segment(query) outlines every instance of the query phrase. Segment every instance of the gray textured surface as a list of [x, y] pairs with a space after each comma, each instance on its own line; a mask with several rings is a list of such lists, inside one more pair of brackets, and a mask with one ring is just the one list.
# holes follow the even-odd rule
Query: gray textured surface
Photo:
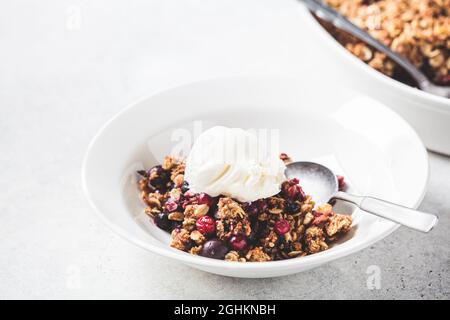
[[[430, 153], [431, 175], [429, 189], [421, 208], [438, 213], [442, 219], [432, 234], [424, 235], [402, 228], [389, 237], [364, 251], [309, 272], [282, 278], [259, 280], [230, 279], [197, 271], [144, 251], [122, 240], [103, 225], [93, 213], [83, 196], [80, 186], [80, 170], [82, 158], [88, 143], [101, 124], [131, 101], [153, 90], [183, 82], [221, 75], [264, 72], [298, 72], [302, 59], [310, 53], [298, 39], [303, 38], [301, 22], [296, 20], [293, 0], [284, 2], [264, 0], [230, 1], [134, 1], [130, 3], [111, 1], [56, 1], [40, 2], [19, 0], [0, 3], [0, 111], [0, 257], [0, 298], [278, 298], [283, 299], [302, 298], [431, 298], [448, 299], [450, 295], [450, 196], [450, 158]], [[366, 269], [373, 265], [379, 266], [381, 273], [381, 289], [368, 291]], [[71, 27], [70, 19], [74, 13], [81, 12], [80, 26]]]

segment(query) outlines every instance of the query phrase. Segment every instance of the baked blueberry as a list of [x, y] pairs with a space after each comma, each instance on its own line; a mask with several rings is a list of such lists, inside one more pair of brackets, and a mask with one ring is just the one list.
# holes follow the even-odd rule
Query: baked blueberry
[[168, 215], [163, 213], [159, 213], [154, 217], [154, 221], [157, 226], [161, 229], [167, 231], [171, 231], [173, 227], [173, 225], [172, 221], [168, 219]]
[[200, 253], [201, 256], [210, 258], [219, 259], [224, 259], [224, 258], [228, 251], [228, 247], [221, 241], [217, 239], [213, 239], [206, 242], [205, 243]]

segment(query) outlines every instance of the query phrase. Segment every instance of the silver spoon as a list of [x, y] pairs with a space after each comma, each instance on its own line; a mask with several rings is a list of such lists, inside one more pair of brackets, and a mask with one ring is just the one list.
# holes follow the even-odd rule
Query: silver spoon
[[319, 0], [298, 0], [306, 5], [307, 8], [313, 12], [320, 18], [331, 23], [336, 27], [345, 31], [363, 41], [379, 51], [387, 55], [392, 60], [408, 72], [417, 83], [419, 88], [424, 91], [435, 95], [450, 98], [450, 87], [435, 85], [427, 78], [427, 76], [407, 60], [374, 38], [369, 34], [355, 25], [342, 15], [330, 7]]
[[364, 211], [395, 222], [413, 229], [424, 232], [429, 232], [437, 223], [438, 217], [432, 214], [426, 213], [372, 197], [352, 195], [338, 190], [338, 182], [336, 176], [331, 170], [324, 166], [313, 162], [294, 162], [287, 165], [285, 173], [288, 179], [298, 178], [302, 187], [307, 193], [312, 195], [316, 203], [326, 203], [332, 200], [337, 199], [349, 202], [354, 204]]

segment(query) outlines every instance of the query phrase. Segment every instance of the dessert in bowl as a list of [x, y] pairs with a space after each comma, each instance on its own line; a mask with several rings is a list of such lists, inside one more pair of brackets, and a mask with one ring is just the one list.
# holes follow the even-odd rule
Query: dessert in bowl
[[[140, 178], [138, 183], [142, 201], [146, 206], [145, 211], [158, 227], [171, 233], [170, 246], [195, 255], [228, 261], [251, 262], [261, 262], [287, 259], [304, 256], [326, 250], [351, 229], [352, 216], [335, 213], [329, 203], [316, 206], [311, 196], [305, 193], [296, 178], [288, 180], [285, 176], [285, 162], [290, 162], [290, 158], [284, 153], [279, 157], [275, 154], [258, 152], [259, 143], [256, 134], [237, 128], [230, 128], [215, 126], [202, 133], [197, 139], [185, 162], [172, 156], [166, 156], [162, 164], [153, 167], [147, 171], [139, 171]], [[340, 177], [342, 187], [344, 183], [343, 177]]]
[[[396, 224], [365, 213], [349, 205], [337, 202], [332, 211], [352, 217], [352, 227], [334, 242], [328, 242], [326, 250], [311, 254], [303, 249], [290, 251], [302, 251], [297, 256], [275, 261], [253, 262], [238, 251], [237, 261], [225, 261], [192, 254], [170, 246], [173, 239], [167, 231], [161, 229], [144, 211], [147, 206], [140, 200], [138, 187], [140, 178], [135, 172], [161, 165], [171, 167], [164, 163], [165, 156], [172, 154], [181, 132], [197, 137], [208, 129], [217, 126], [248, 129], [259, 128], [279, 130], [279, 150], [286, 151], [292, 159], [318, 162], [345, 176], [349, 190], [379, 197], [411, 207], [417, 207], [424, 195], [428, 174], [427, 154], [415, 132], [397, 115], [381, 104], [371, 99], [340, 88], [329, 90], [327, 95], [322, 94], [312, 80], [274, 77], [236, 77], [197, 82], [157, 93], [130, 106], [116, 116], [103, 127], [90, 145], [83, 166], [83, 186], [88, 199], [109, 227], [129, 241], [149, 251], [173, 259], [173, 263], [181, 263], [206, 271], [227, 276], [259, 278], [286, 275], [310, 269], [361, 250], [386, 236], [397, 228]], [[210, 202], [209, 198], [196, 196], [193, 202]], [[207, 220], [198, 223], [207, 232], [210, 224]], [[186, 144], [189, 151], [195, 139], [191, 138]], [[202, 124], [202, 131], [195, 127], [200, 119]], [[261, 190], [255, 196], [268, 198]], [[376, 124], [383, 121], [383, 130]], [[234, 201], [240, 204], [247, 198]], [[413, 175], [415, 184], [409, 183]], [[212, 198], [217, 196], [209, 189]], [[247, 262], [238, 262], [243, 257]]]

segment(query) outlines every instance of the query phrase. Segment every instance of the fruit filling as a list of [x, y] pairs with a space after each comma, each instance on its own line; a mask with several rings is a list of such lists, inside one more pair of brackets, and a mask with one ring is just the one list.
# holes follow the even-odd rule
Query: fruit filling
[[[167, 156], [161, 165], [156, 166], [147, 171], [139, 171], [139, 185], [142, 200], [146, 206], [145, 211], [159, 228], [171, 233], [171, 247], [200, 256], [228, 261], [249, 262], [258, 262], [280, 260], [304, 256], [326, 250], [340, 237], [352, 228], [352, 216], [335, 213], [331, 205], [327, 204], [316, 206], [311, 195], [305, 194], [298, 179], [287, 180], [282, 183], [280, 192], [270, 197], [248, 202], [244, 202], [225, 195], [211, 196], [205, 193], [196, 193], [190, 190], [188, 181], [184, 181], [185, 163], [173, 157]], [[345, 187], [344, 177], [338, 177], [340, 189]], [[287, 163], [290, 159], [285, 153], [279, 157]]]

